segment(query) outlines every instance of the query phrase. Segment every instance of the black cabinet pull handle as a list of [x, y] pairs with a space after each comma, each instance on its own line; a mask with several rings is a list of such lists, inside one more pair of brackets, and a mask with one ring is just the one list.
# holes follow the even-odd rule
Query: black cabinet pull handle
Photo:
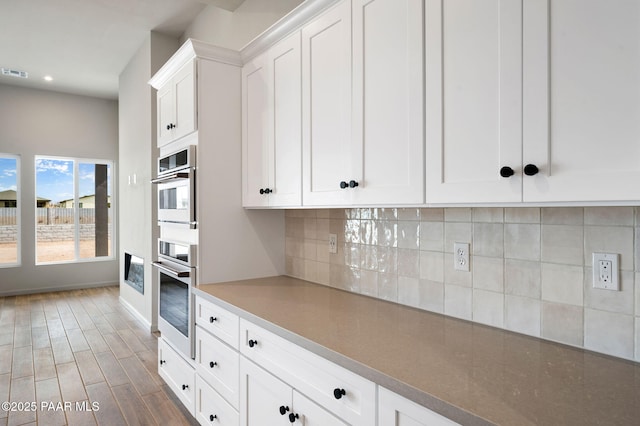
[[166, 363], [166, 360], [160, 360], [160, 365], [162, 365]]
[[349, 187], [352, 188], [354, 188], [358, 186], [360, 184], [357, 181], [353, 180], [352, 179], [349, 183]]
[[340, 188], [343, 189], [347, 188], [348, 186], [347, 182], [343, 181], [341, 181], [340, 184]]
[[287, 406], [280, 406], [279, 409], [279, 411], [281, 415], [285, 415], [289, 410], [289, 407]]
[[216, 321], [217, 321], [217, 317], [215, 317], [211, 316], [209, 319], [210, 323], [212, 323]]
[[346, 391], [343, 389], [339, 388], [335, 388], [333, 392], [335, 399], [339, 400], [340, 399], [345, 395], [346, 395]]
[[290, 413], [289, 415], [289, 419], [290, 423], [294, 423], [299, 417], [299, 415], [298, 414]]
[[253, 348], [255, 346], [259, 343], [258, 342], [257, 340], [249, 340], [248, 343], [249, 347]]
[[217, 420], [217, 415], [211, 415], [210, 414], [209, 419], [212, 423], [216, 418]]
[[185, 384], [182, 385], [182, 390], [185, 390], [189, 388], [189, 386]]
[[514, 170], [511, 167], [505, 166], [500, 169], [500, 174], [503, 178], [507, 178], [515, 174]]
[[533, 176], [537, 174], [539, 171], [538, 167], [536, 165], [532, 164], [528, 164], [524, 167], [524, 171], [525, 175], [529, 176]]
[[215, 362], [211, 361], [209, 364], [210, 368], [215, 368], [213, 367], [217, 366], [217, 362]]

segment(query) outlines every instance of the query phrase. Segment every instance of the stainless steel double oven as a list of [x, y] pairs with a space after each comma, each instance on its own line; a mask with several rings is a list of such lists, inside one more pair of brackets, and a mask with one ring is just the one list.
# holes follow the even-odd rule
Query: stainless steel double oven
[[195, 160], [196, 146], [190, 146], [158, 159], [158, 177], [151, 182], [157, 185], [158, 203], [158, 224], [162, 230], [158, 242], [158, 260], [152, 264], [157, 268], [159, 288], [158, 307], [158, 328], [165, 340], [188, 359], [195, 357], [195, 343], [194, 334], [195, 330], [194, 303], [191, 288], [196, 285], [197, 246], [185, 241], [194, 241], [187, 235], [197, 228], [196, 207], [196, 175]]

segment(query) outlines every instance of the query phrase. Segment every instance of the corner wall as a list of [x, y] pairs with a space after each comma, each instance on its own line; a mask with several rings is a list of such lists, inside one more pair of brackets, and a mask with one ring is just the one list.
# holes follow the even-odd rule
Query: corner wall
[[[126, 66], [119, 78], [120, 123], [119, 142], [120, 149], [119, 162], [119, 202], [120, 240], [118, 278], [121, 300], [132, 309], [154, 330], [157, 325], [157, 309], [154, 302], [158, 285], [151, 263], [158, 254], [154, 243], [159, 235], [157, 224], [155, 193], [150, 181], [156, 172], [156, 160], [158, 153], [156, 146], [156, 92], [147, 82], [152, 76], [179, 47], [177, 39], [152, 32]], [[144, 294], [139, 293], [124, 281], [123, 270], [125, 252], [144, 258]]]

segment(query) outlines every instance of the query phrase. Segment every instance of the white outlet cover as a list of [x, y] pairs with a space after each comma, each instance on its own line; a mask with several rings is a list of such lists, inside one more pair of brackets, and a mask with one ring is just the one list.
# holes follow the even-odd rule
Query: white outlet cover
[[335, 234], [329, 234], [329, 253], [336, 254], [337, 252], [337, 235]]
[[470, 271], [469, 260], [469, 243], [460, 243], [456, 242], [454, 245], [454, 268], [455, 270], [467, 272]]
[[[619, 263], [618, 259], [619, 255], [615, 253], [594, 253], [592, 255], [592, 271], [593, 288], [608, 290], [619, 291]], [[608, 265], [611, 265], [610, 271], [608, 271]], [[610, 277], [610, 279], [602, 278], [605, 276]]]

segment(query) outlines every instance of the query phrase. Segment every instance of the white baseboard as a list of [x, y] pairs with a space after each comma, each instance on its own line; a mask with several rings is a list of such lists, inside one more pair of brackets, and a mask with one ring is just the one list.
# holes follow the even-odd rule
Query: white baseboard
[[141, 323], [151, 331], [149, 332], [153, 332], [157, 331], [157, 323], [155, 326], [151, 323], [142, 315], [130, 304], [124, 299], [120, 295], [119, 299], [120, 303]]
[[15, 296], [31, 294], [45, 293], [52, 292], [57, 292], [90, 288], [118, 286], [119, 285], [117, 282], [109, 281], [108, 282], [86, 283], [82, 283], [65, 286], [49, 287], [31, 288], [23, 290], [12, 290], [5, 292], [0, 292], [0, 297]]

